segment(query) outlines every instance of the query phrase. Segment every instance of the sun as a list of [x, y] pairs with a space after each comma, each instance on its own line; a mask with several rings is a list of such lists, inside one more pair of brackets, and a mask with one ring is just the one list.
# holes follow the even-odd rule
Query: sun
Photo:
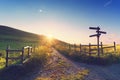
[[53, 35], [52, 34], [48, 34], [47, 37], [50, 41], [51, 40], [53, 39]]

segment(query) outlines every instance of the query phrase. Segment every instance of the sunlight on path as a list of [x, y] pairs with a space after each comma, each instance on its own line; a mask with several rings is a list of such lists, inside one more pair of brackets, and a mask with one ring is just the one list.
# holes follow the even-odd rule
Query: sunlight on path
[[[45, 80], [43, 79], [48, 80], [60, 80], [60, 76], [63, 76], [70, 75], [70, 76], [67, 76], [68, 77], [72, 77], [71, 76], [72, 73], [72, 76], [74, 73], [74, 75], [78, 73], [83, 71], [84, 70], [89, 70], [89, 74], [85, 77], [85, 80], [120, 80], [120, 64], [115, 64], [111, 66], [105, 66], [107, 67], [93, 65], [89, 65], [82, 63], [75, 62], [68, 59], [62, 55], [57, 51], [55, 49], [51, 49], [54, 51], [51, 54], [52, 56], [50, 60], [49, 60], [47, 65], [45, 65], [45, 66], [41, 71], [39, 70], [35, 72], [32, 73], [32, 77], [31, 75], [26, 76], [26, 79], [21, 79], [24, 80]], [[72, 80], [74, 80], [73, 78]], [[86, 76], [86, 73], [85, 74]]]
[[82, 80], [84, 79], [84, 75], [85, 77], [88, 73], [88, 70], [87, 70], [83, 68], [78, 66], [71, 61], [66, 58], [57, 51], [56, 50], [52, 48], [52, 52], [53, 51], [50, 55], [52, 55], [50, 59], [49, 59], [47, 64], [40, 70], [38, 70], [34, 72], [31, 73], [33, 74], [30, 74], [23, 79], [21, 80]]
[[46, 65], [46, 66], [41, 72], [37, 78], [34, 80], [43, 80], [41, 79], [45, 80], [43, 79], [50, 80], [57, 80], [66, 79], [64, 80], [69, 79], [69, 80], [78, 79], [83, 80], [84, 76], [88, 73], [87, 69], [85, 72], [85, 70], [78, 67], [73, 63], [69, 60], [63, 56], [57, 51], [54, 49], [53, 48], [53, 53], [51, 54], [52, 56], [51, 60], [50, 60], [48, 65]]

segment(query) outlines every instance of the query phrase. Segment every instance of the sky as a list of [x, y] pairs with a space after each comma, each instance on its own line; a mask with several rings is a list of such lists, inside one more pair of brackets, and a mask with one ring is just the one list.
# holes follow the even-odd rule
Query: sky
[[108, 33], [106, 34], [102, 34], [100, 37], [100, 41], [103, 41], [103, 43], [113, 43], [113, 41], [117, 41], [115, 42], [120, 43], [120, 18], [120, 0], [0, 0], [0, 25], [5, 25], [22, 30], [38, 34], [47, 35], [53, 35], [53, 37], [63, 41], [71, 43], [75, 43], [80, 44], [78, 43], [85, 44], [92, 43], [96, 43], [96, 37], [94, 37], [90, 38], [89, 35], [96, 34], [95, 30], [90, 30], [89, 28], [90, 26], [94, 27], [98, 27], [98, 25], [101, 29], [101, 31], [105, 31]]

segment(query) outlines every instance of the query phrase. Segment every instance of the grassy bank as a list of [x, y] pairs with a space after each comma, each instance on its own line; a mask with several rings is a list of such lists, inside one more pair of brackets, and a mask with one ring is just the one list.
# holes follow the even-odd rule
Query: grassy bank
[[9, 68], [4, 68], [1, 70], [0, 71], [0, 80], [18, 80], [22, 78], [28, 74], [29, 74], [36, 70], [37, 69], [41, 69], [42, 68], [44, 64], [46, 64], [47, 61], [49, 57], [47, 53], [51, 52], [50, 51], [50, 49], [48, 47], [44, 46], [40, 46], [38, 51], [37, 49], [36, 51], [27, 62], [20, 66], [21, 65], [14, 65], [7, 67]]
[[120, 55], [112, 54], [106, 55], [99, 57], [95, 56], [91, 56], [83, 54], [75, 55], [74, 54], [67, 57], [69, 57], [69, 58], [75, 61], [80, 62], [87, 63], [88, 64], [101, 65], [109, 65], [113, 64], [120, 63]]
[[56, 49], [62, 54], [70, 59], [75, 61], [89, 64], [100, 65], [104, 66], [113, 64], [120, 63], [120, 50], [119, 46], [117, 46], [117, 50], [116, 53], [114, 53], [110, 52], [111, 49], [104, 52], [104, 55], [102, 55], [99, 57], [95, 54], [94, 54], [91, 56], [87, 55], [84, 53], [80, 54], [80, 52], [78, 51], [75, 52], [74, 50], [70, 50], [67, 48], [63, 46], [56, 47]]

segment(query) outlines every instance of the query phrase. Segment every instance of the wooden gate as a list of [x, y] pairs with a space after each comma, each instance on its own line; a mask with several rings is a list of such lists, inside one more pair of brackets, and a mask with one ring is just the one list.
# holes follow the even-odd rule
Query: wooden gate
[[[6, 52], [6, 67], [8, 67], [8, 63], [10, 59], [13, 60], [19, 60], [17, 59], [21, 60], [20, 63], [23, 64], [24, 60], [30, 57], [30, 56], [32, 52], [32, 47], [28, 46], [25, 47], [21, 48], [23, 49], [16, 49], [18, 50], [12, 49], [9, 48], [11, 47], [7, 47]], [[17, 55], [19, 54], [19, 56], [15, 57], [8, 56], [12, 54], [16, 54], [14, 55], [18, 54]], [[27, 57], [26, 58], [25, 53], [27, 53]], [[26, 52], [26, 50], [27, 50], [27, 51]]]

